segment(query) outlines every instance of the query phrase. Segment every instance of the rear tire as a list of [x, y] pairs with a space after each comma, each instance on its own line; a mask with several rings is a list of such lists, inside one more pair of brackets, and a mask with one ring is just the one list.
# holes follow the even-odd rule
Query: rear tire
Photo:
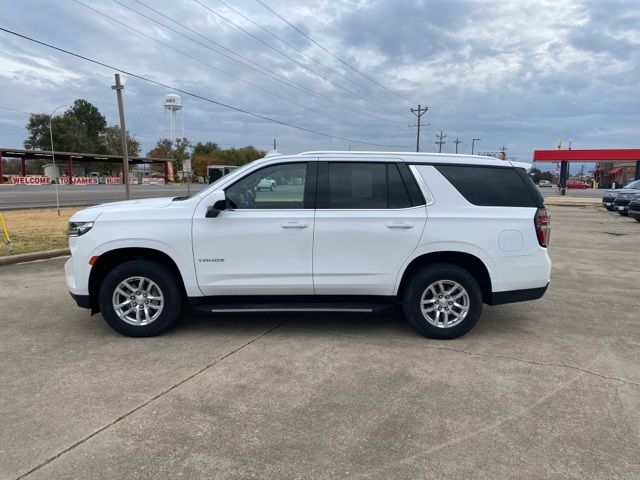
[[162, 264], [147, 260], [134, 260], [122, 264], [110, 271], [101, 284], [98, 296], [101, 311], [106, 323], [117, 332], [129, 337], [146, 337], [159, 335], [169, 329], [180, 315], [182, 304], [182, 294], [174, 274]]
[[456, 265], [445, 263], [438, 263], [424, 268], [415, 273], [410, 279], [403, 296], [403, 308], [406, 318], [425, 336], [436, 339], [452, 339], [460, 337], [472, 329], [479, 320], [482, 310], [483, 302], [482, 293], [477, 281], [469, 272]]

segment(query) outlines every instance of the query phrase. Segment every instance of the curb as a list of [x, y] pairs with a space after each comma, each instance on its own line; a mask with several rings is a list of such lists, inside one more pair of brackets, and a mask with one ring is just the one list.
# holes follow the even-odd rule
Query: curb
[[56, 249], [52, 250], [5, 256], [0, 257], [0, 266], [9, 265], [13, 264], [53, 258], [56, 257], [70, 255], [70, 251], [68, 247], [61, 249]]
[[559, 197], [546, 197], [544, 200], [545, 205], [550, 206], [556, 206], [579, 207], [595, 207], [603, 205], [601, 199], [597, 198], [589, 199], [581, 199], [571, 198], [571, 199]]

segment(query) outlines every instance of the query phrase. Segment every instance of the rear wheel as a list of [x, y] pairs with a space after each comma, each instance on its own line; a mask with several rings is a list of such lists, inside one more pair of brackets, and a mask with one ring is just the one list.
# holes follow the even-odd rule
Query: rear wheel
[[441, 339], [453, 339], [463, 335], [473, 328], [479, 319], [482, 309], [483, 300], [480, 288], [474, 277], [464, 269], [453, 264], [439, 263], [425, 268], [417, 272], [410, 280], [404, 293], [403, 304], [404, 313], [408, 320], [424, 335], [430, 338]]
[[161, 264], [146, 260], [133, 260], [120, 265], [109, 272], [102, 283], [99, 292], [100, 309], [106, 322], [116, 331], [124, 335], [134, 337], [143, 337], [159, 335], [171, 327], [180, 314], [182, 302], [182, 295], [175, 278], [171, 271]]

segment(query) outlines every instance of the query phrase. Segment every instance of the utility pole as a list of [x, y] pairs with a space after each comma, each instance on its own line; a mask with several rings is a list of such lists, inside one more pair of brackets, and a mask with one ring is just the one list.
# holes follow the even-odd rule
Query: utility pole
[[474, 154], [474, 150], [475, 142], [478, 141], [478, 142], [482, 140], [479, 138], [473, 138], [472, 141], [472, 148], [471, 152], [472, 156]]
[[456, 139], [454, 142], [456, 144], [455, 151], [456, 155], [458, 152], [458, 146], [461, 142], [462, 143], [458, 138], [457, 136]]
[[411, 108], [411, 112], [415, 115], [416, 115], [418, 119], [417, 125], [417, 135], [416, 148], [416, 152], [420, 152], [420, 136], [421, 120], [421, 116], [427, 112], [428, 111], [428, 107], [421, 108], [421, 105], [419, 104], [417, 109]]
[[506, 153], [507, 147], [503, 145], [500, 149], [499, 158], [501, 160], [506, 160]]
[[438, 139], [439, 140], [434, 143], [439, 146], [439, 153], [443, 152], [442, 151], [442, 146], [448, 142], [443, 141], [445, 137], [446, 139], [446, 135], [443, 135], [443, 131], [441, 130], [439, 135], [435, 135]]
[[130, 193], [129, 174], [129, 168], [128, 149], [126, 133], [125, 117], [124, 112], [123, 95], [122, 91], [124, 88], [120, 81], [120, 76], [117, 72], [115, 75], [115, 85], [111, 86], [112, 90], [116, 90], [118, 105], [122, 138], [123, 162], [123, 181], [125, 185], [126, 198], [128, 201], [131, 197]]

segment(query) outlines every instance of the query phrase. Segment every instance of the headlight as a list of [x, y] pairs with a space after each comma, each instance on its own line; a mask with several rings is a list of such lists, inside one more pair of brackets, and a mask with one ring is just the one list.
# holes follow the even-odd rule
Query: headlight
[[68, 229], [67, 233], [68, 237], [75, 237], [83, 235], [89, 231], [93, 226], [95, 222], [69, 222]]

